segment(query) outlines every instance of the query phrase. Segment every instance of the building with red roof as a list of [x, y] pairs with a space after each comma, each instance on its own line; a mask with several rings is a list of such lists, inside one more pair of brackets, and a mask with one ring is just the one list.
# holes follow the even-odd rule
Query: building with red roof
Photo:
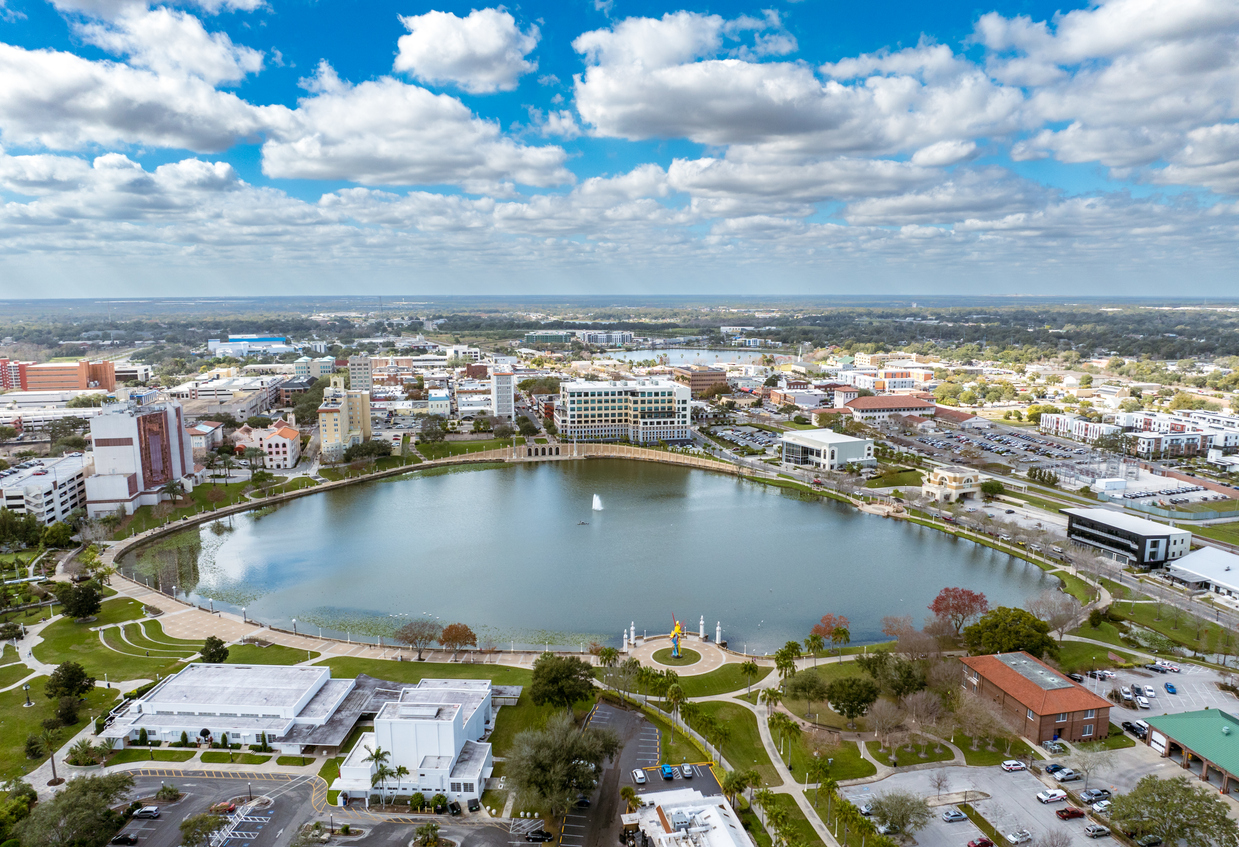
[[917, 415], [923, 417], [935, 416], [936, 408], [934, 403], [906, 395], [882, 395], [880, 396], [861, 396], [849, 401], [845, 405], [852, 413], [855, 419], [868, 423], [887, 420], [893, 415]]
[[1015, 652], [960, 658], [965, 667], [963, 689], [995, 704], [1012, 728], [1021, 735], [1037, 743], [1061, 738], [1071, 742], [1084, 742], [1102, 739], [1108, 735], [1110, 702], [1090, 691], [1026, 652]]

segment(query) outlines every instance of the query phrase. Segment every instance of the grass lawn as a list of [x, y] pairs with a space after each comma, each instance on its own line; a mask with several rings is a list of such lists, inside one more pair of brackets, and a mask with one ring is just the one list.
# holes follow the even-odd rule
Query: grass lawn
[[321, 467], [320, 465], [319, 475], [330, 481], [339, 481], [345, 478], [345, 474], [335, 468]]
[[771, 847], [772, 840], [761, 824], [760, 820], [752, 810], [747, 807], [739, 814], [742, 825], [756, 843], [758, 847]]
[[1096, 594], [1096, 589], [1082, 579], [1064, 570], [1049, 571], [1051, 575], [1060, 579], [1064, 582], [1063, 590], [1083, 604], [1087, 604]]
[[231, 754], [222, 750], [210, 750], [202, 753], [201, 758], [202, 763], [213, 764], [234, 763], [248, 765], [262, 765], [271, 759], [271, 755], [261, 755], [250, 753], [235, 752]]
[[[732, 662], [708, 673], [695, 676], [680, 677], [679, 684], [686, 695], [691, 698], [709, 696], [735, 691], [748, 686], [750, 679], [739, 671], [740, 664]], [[773, 668], [759, 666], [759, 671], [751, 679], [755, 685], [772, 672]]]
[[1104, 749], [1109, 750], [1123, 749], [1135, 746], [1135, 741], [1124, 732], [1121, 727], [1113, 723], [1110, 723], [1108, 736], [1099, 742], [1100, 746]]
[[267, 646], [235, 644], [228, 647], [227, 664], [275, 665], [291, 665], [317, 658], [322, 654], [312, 651], [306, 651], [281, 645], [272, 644]]
[[688, 648], [682, 648], [680, 658], [673, 657], [671, 648], [665, 648], [655, 652], [652, 657], [654, 661], [664, 665], [675, 666], [686, 666], [695, 664], [699, 662], [701, 658], [699, 653]]
[[1117, 668], [1118, 664], [1106, 655], [1111, 652], [1123, 657], [1128, 662], [1139, 662], [1136, 658], [1129, 653], [1117, 648], [1111, 649], [1081, 642], [1064, 641], [1060, 646], [1058, 661], [1065, 672], [1081, 672], [1098, 668]]
[[[1194, 651], [1207, 650], [1217, 642], [1222, 632], [1221, 628], [1215, 623], [1204, 621], [1198, 630], [1191, 622], [1191, 616], [1187, 613], [1165, 604], [1161, 605], [1159, 615], [1159, 603], [1136, 603], [1123, 607], [1116, 603], [1113, 610], [1116, 615], [1140, 624]], [[1233, 634], [1230, 634], [1231, 644], [1235, 643]]]
[[974, 824], [992, 841], [996, 844], [1001, 844], [1006, 842], [1005, 837], [991, 824], [984, 818], [969, 804], [959, 804], [958, 808], [967, 815]]
[[[341, 756], [327, 759], [321, 767], [317, 775], [323, 779], [329, 788], [334, 781], [339, 778], [339, 766], [345, 757]], [[335, 806], [338, 802], [339, 790], [328, 790], [328, 804]]]
[[195, 751], [187, 750], [164, 750], [139, 747], [131, 747], [113, 753], [106, 762], [108, 766], [128, 763], [149, 761], [164, 762], [184, 762], [190, 759], [195, 755]]
[[[526, 729], [541, 728], [545, 723], [546, 719], [556, 711], [556, 707], [535, 705], [526, 693], [515, 706], [503, 706], [499, 709], [494, 729], [489, 739], [493, 747], [495, 755], [504, 756], [509, 749], [515, 736]], [[593, 698], [574, 703], [574, 713], [582, 717], [593, 707]]]
[[656, 714], [657, 710], [651, 708], [643, 712], [648, 720], [660, 730], [660, 763], [679, 764], [685, 762], [694, 763], [704, 761], [706, 757], [703, 751], [678, 729], [674, 729], [669, 719]]
[[522, 685], [527, 687], [532, 684], [532, 673], [528, 670], [498, 665], [456, 663], [402, 662], [344, 657], [331, 659], [321, 663], [331, 668], [333, 677], [340, 678], [352, 678], [362, 673], [381, 679], [403, 683], [415, 683], [424, 678], [487, 679], [498, 685]]
[[30, 674], [31, 670], [25, 664], [11, 663], [0, 668], [0, 688], [7, 687], [16, 683]]
[[[867, 751], [871, 758], [887, 766], [904, 766], [954, 760], [954, 753], [948, 748], [943, 746], [940, 751], [935, 750], [936, 744], [931, 741], [927, 746], [918, 741], [914, 741], [910, 751], [907, 744], [899, 745], [896, 750], [889, 747], [885, 750], [881, 749], [877, 741], [865, 742]], [[927, 757], [921, 758], [921, 751], [927, 753]], [[895, 763], [891, 762], [894, 755]]]
[[129, 621], [145, 617], [142, 604], [138, 601], [127, 598], [120, 598], [104, 601], [94, 620], [86, 625], [96, 627]]
[[1070, 633], [1083, 638], [1106, 642], [1120, 648], [1128, 647], [1122, 642], [1122, 634], [1112, 621], [1103, 620], [1099, 627], [1094, 628], [1087, 623]]
[[1140, 600], [1147, 599], [1145, 595], [1139, 593], [1135, 588], [1121, 584], [1115, 581], [1105, 577], [1101, 577], [1098, 581], [1107, 589], [1115, 600]]
[[730, 730], [730, 736], [721, 748], [723, 755], [734, 769], [744, 770], [755, 769], [766, 785], [777, 786], [784, 784], [761, 741], [757, 718], [751, 711], [738, 704], [714, 701], [697, 704], [702, 714], [711, 716]]
[[1216, 540], [1228, 542], [1234, 544], [1239, 544], [1239, 521], [1205, 526], [1195, 526], [1191, 528], [1193, 533], [1199, 535]]
[[164, 503], [157, 507], [145, 506], [140, 507], [131, 518], [124, 522], [115, 534], [115, 538], [122, 539], [188, 515], [192, 515], [215, 508], [231, 505], [245, 500], [243, 492], [249, 485], [249, 481], [218, 485], [211, 484], [198, 486], [186, 497], [181, 498], [176, 504]]
[[[30, 699], [35, 705], [29, 708], [24, 708], [25, 692], [20, 688], [0, 693], [0, 713], [3, 729], [0, 733], [0, 780], [21, 777], [46, 759], [29, 760], [25, 757], [24, 747], [27, 735], [42, 733], [42, 721], [54, 716], [55, 704], [43, 695], [47, 677], [38, 677], [31, 681]], [[58, 736], [62, 742], [72, 738], [84, 725], [113, 706], [118, 691], [96, 688], [87, 694], [81, 709], [79, 723], [61, 730]]]
[[1005, 740], [1001, 740], [995, 744], [996, 750], [989, 750], [985, 739], [981, 739], [977, 750], [972, 749], [972, 738], [962, 733], [956, 732], [953, 737], [953, 742], [963, 752], [967, 766], [990, 766], [999, 764], [1003, 761], [1008, 759], [1031, 755], [1032, 751], [1024, 742], [1016, 739], [1011, 742], [1009, 749]]
[[922, 483], [922, 476], [919, 470], [906, 470], [889, 476], [880, 476], [866, 482], [865, 487], [870, 489], [904, 487], [919, 487]]
[[[878, 771], [873, 763], [863, 758], [859, 748], [855, 742], [843, 741], [837, 746], [832, 746], [823, 742], [815, 748], [818, 756], [833, 760], [831, 764], [831, 776], [837, 780], [845, 780], [861, 778], [873, 775]], [[805, 779], [807, 764], [813, 757], [815, 741], [812, 735], [807, 736], [803, 733], [799, 737], [790, 741], [791, 753], [789, 766], [796, 777], [801, 780]]]
[[824, 847], [823, 842], [796, 802], [794, 796], [787, 794], [779, 794], [775, 796], [776, 806], [787, 814], [788, 819], [792, 833], [792, 841], [807, 847]]
[[508, 447], [512, 446], [512, 439], [487, 439], [474, 441], [447, 441], [435, 443], [418, 443], [417, 448], [422, 455], [431, 460]]
[[294, 756], [279, 756], [276, 760], [278, 765], [288, 767], [292, 767], [310, 765], [316, 761], [315, 757], [309, 756], [310, 757]]
[[[818, 701], [810, 704], [803, 700], [787, 699], [783, 704], [791, 714], [801, 717], [811, 712], [816, 723], [834, 728], [850, 730], [845, 719], [832, 710], [827, 703]], [[839, 662], [806, 669], [798, 673], [817, 673], [827, 685], [836, 679], [847, 677], [867, 677], [854, 662]], [[864, 717], [856, 720], [856, 730], [865, 731], [869, 728]]]
[[12, 643], [5, 642], [0, 655], [0, 664], [6, 664], [16, 662], [19, 657], [16, 649]]
[[[159, 621], [154, 619], [137, 622], [134, 626], [141, 628], [141, 633], [138, 637], [156, 647], [166, 650], [183, 650], [196, 652], [203, 646], [201, 641], [177, 639], [165, 634]], [[126, 632], [131, 641], [135, 640], [127, 627]]]
[[[53, 665], [72, 660], [82, 664], [87, 673], [101, 680], [106, 678], [113, 682], [126, 680], [145, 679], [155, 680], [157, 674], [166, 675], [184, 666], [175, 657], [134, 655], [138, 649], [122, 644], [117, 633], [105, 633], [119, 648], [124, 648], [125, 654], [110, 649], [100, 642], [99, 634], [90, 628], [98, 623], [79, 624], [70, 619], [61, 619], [51, 624], [42, 631], [43, 641], [33, 648], [37, 660]], [[99, 619], [127, 620], [141, 615], [141, 604], [127, 599], [106, 601]]]

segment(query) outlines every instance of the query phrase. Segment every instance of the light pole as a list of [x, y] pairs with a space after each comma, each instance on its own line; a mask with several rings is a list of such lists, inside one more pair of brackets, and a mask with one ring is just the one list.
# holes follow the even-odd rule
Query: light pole
[[23, 690], [25, 694], [26, 700], [24, 707], [30, 707], [34, 705], [30, 700], [29, 695], [30, 686], [29, 683], [22, 685]]
[[213, 598], [207, 598], [209, 599], [210, 609], [212, 614], [216, 613], [215, 612], [213, 602]]
[[247, 623], [246, 611], [246, 607], [242, 607], [243, 617], [243, 623]]
[[297, 622], [295, 617], [292, 620], [292, 624], [294, 635], [298, 634], [297, 633], [297, 629], [296, 626]]

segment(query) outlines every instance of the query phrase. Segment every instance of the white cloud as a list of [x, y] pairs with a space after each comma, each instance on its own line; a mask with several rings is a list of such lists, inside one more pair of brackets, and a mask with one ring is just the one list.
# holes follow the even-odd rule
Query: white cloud
[[566, 153], [557, 146], [532, 147], [520, 144], [502, 135], [497, 124], [476, 117], [459, 100], [386, 77], [352, 86], [340, 81], [327, 64], [320, 65], [315, 96], [302, 99], [287, 123], [273, 129], [272, 136], [263, 146], [263, 172], [272, 178], [341, 179], [370, 184], [455, 184], [473, 191], [492, 191], [505, 180], [538, 187], [571, 183], [574, 177], [564, 166]]
[[573, 114], [566, 110], [552, 110], [546, 113], [536, 109], [530, 109], [533, 122], [533, 127], [543, 138], [558, 137], [568, 141], [582, 136], [582, 131]]
[[399, 51], [394, 64], [395, 70], [409, 73], [426, 83], [454, 83], [470, 93], [489, 93], [515, 89], [521, 76], [536, 69], [537, 63], [524, 58], [537, 46], [539, 31], [533, 24], [522, 33], [511, 14], [502, 10], [488, 8], [472, 11], [464, 19], [448, 12], [431, 11], [423, 15], [400, 17], [409, 32], [398, 40]]
[[975, 142], [968, 140], [948, 140], [934, 143], [918, 150], [912, 155], [911, 160], [913, 164], [927, 167], [943, 167], [953, 165], [970, 159], [977, 153], [977, 146]]
[[80, 23], [75, 30], [83, 40], [116, 55], [129, 56], [129, 65], [148, 69], [163, 76], [196, 76], [214, 85], [238, 81], [248, 74], [260, 71], [263, 65], [263, 53], [244, 46], [235, 45], [226, 33], [208, 33], [198, 19], [187, 13], [162, 7], [155, 9], [127, 9], [108, 22]]
[[[109, 20], [128, 14], [149, 9], [149, 0], [50, 0], [60, 12], [83, 14], [95, 18]], [[184, 0], [184, 2], [176, 2], [165, 4], [170, 6], [177, 5], [193, 6], [209, 14], [214, 15], [224, 11], [254, 11], [266, 6], [266, 0]]]

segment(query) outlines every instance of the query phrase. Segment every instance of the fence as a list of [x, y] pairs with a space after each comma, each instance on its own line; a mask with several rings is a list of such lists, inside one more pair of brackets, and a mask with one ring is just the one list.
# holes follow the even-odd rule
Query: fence
[[1212, 510], [1193, 512], [1171, 509], [1167, 509], [1148, 504], [1125, 500], [1121, 497], [1114, 497], [1098, 491], [1097, 495], [1102, 501], [1114, 502], [1126, 508], [1169, 519], [1181, 521], [1200, 521], [1233, 518], [1239, 518], [1239, 509], [1227, 511], [1216, 511]]

